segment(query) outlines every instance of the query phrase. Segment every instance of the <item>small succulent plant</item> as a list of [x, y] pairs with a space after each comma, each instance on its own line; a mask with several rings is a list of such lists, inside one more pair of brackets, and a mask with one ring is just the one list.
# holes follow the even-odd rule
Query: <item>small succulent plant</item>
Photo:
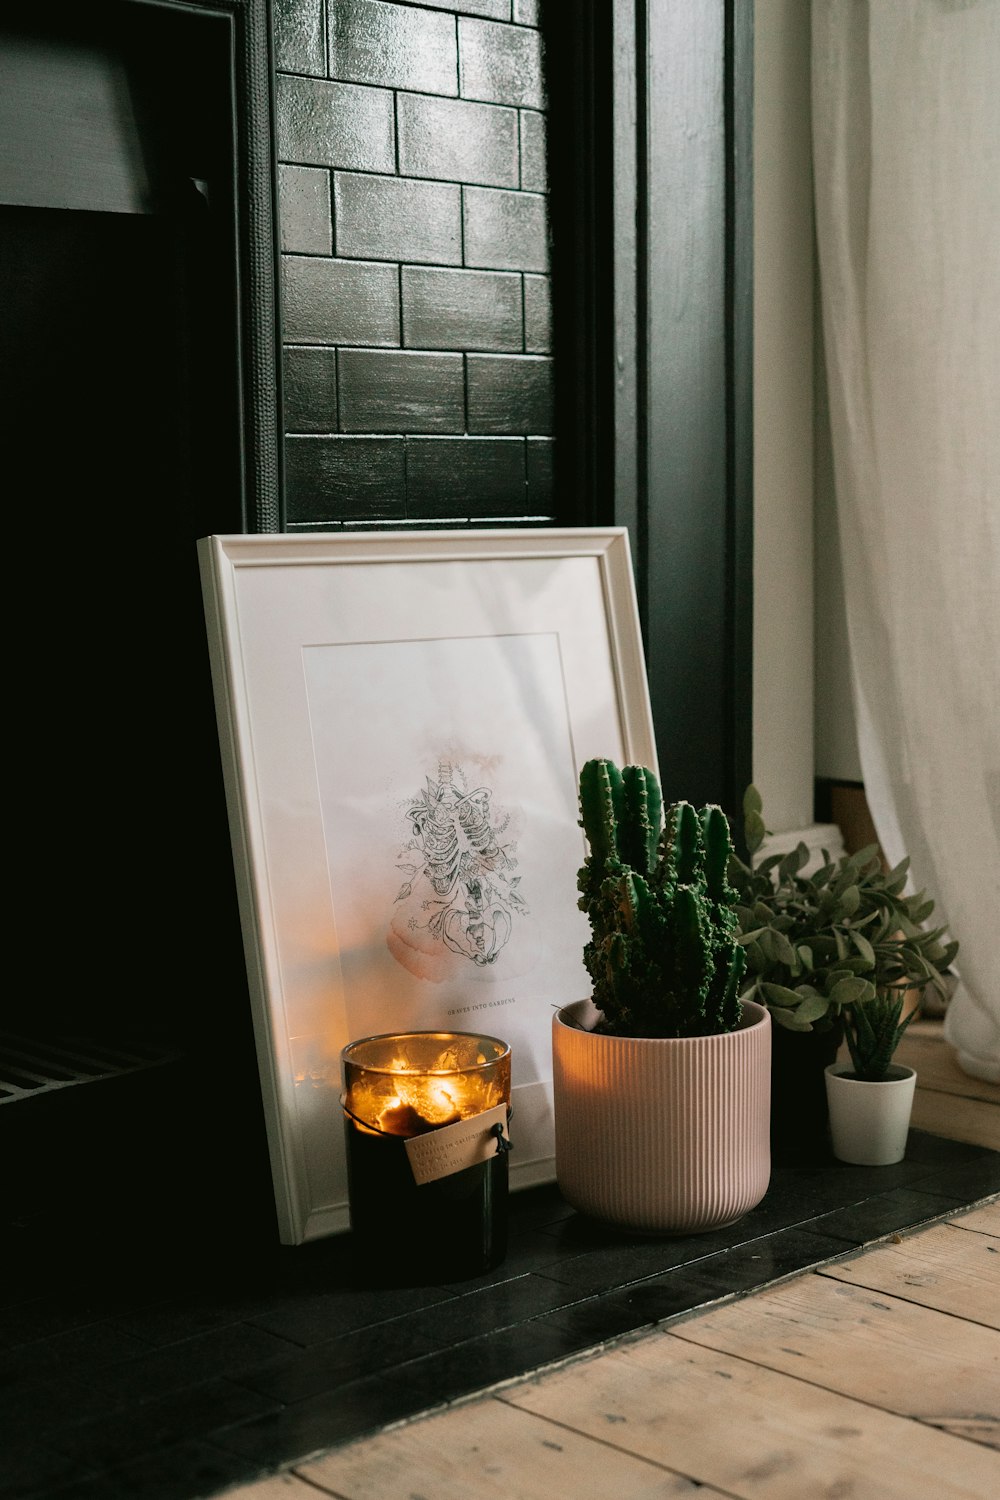
[[738, 939], [736, 896], [727, 877], [733, 849], [728, 821], [720, 808], [712, 805], [699, 809], [681, 800], [665, 810], [656, 773], [639, 765], [620, 768], [604, 758], [587, 761], [580, 775], [580, 821], [590, 847], [578, 877], [579, 905], [589, 918], [592, 935], [584, 950], [584, 961], [591, 978], [593, 1002], [602, 1015], [598, 1030], [630, 1037], [673, 1037], [715, 1034], [736, 1029], [741, 1017], [740, 994], [747, 956]]
[[889, 990], [877, 993], [863, 1004], [846, 1008], [844, 1019], [845, 1035], [855, 1075], [859, 1079], [869, 1082], [882, 1082], [888, 1074], [896, 1048], [907, 1027], [918, 1013], [916, 1008], [903, 1015], [905, 992]]

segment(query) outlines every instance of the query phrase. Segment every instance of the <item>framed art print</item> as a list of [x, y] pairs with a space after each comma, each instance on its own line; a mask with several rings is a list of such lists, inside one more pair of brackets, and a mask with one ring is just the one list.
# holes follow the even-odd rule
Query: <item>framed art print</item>
[[576, 879], [585, 851], [577, 804], [579, 767], [594, 755], [657, 769], [628, 538], [624, 528], [207, 536], [198, 545], [237, 886], [281, 1240], [291, 1245], [349, 1228], [339, 1055], [346, 1043], [391, 1030], [483, 1031], [509, 1042], [512, 1051], [511, 1186], [515, 1189], [554, 1178], [550, 1037], [552, 1010], [590, 992], [582, 955], [590, 930], [577, 905]]

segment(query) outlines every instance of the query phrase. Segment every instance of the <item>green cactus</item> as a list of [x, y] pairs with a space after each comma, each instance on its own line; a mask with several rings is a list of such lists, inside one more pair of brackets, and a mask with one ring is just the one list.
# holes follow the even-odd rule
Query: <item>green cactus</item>
[[654, 771], [636, 765], [619, 768], [606, 758], [586, 762], [580, 774], [580, 820], [589, 848], [578, 878], [579, 905], [590, 921], [591, 939], [584, 948], [584, 961], [592, 981], [594, 1003], [603, 1015], [599, 1029], [615, 1035], [661, 1037], [708, 1035], [735, 1029], [740, 1019], [739, 991], [747, 956], [737, 940], [736, 898], [727, 874], [733, 850], [728, 822], [720, 807], [708, 806], [699, 811], [685, 801], [674, 803], [664, 815], [661, 789]]

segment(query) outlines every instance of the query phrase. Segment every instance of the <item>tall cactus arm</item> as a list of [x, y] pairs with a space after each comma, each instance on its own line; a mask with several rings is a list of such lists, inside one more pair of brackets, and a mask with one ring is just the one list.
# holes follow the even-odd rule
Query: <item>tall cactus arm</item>
[[677, 890], [671, 910], [669, 962], [671, 987], [686, 995], [696, 1014], [700, 1013], [714, 972], [713, 954], [706, 903], [692, 887], [681, 886]]
[[702, 830], [705, 853], [705, 870], [706, 892], [710, 900], [721, 905], [731, 905], [735, 896], [728, 882], [727, 872], [733, 849], [728, 820], [720, 807], [711, 804], [702, 810]]
[[640, 766], [627, 766], [622, 770], [623, 794], [623, 808], [619, 824], [618, 851], [622, 862], [645, 878], [654, 870], [662, 824], [662, 796], [658, 782], [653, 772]]
[[[739, 1022], [741, 1013], [740, 994], [747, 961], [746, 949], [735, 943], [728, 953], [724, 950], [713, 990], [721, 989], [715, 1013], [711, 1018], [720, 1031], [734, 1030]], [[728, 965], [725, 961], [728, 955]]]
[[611, 760], [598, 758], [587, 761], [581, 770], [579, 799], [581, 815], [580, 823], [589, 845], [589, 855], [580, 875], [579, 885], [585, 897], [595, 898], [608, 870], [618, 861], [618, 833], [619, 821], [624, 802], [624, 788], [621, 773]]
[[663, 873], [666, 883], [678, 886], [693, 886], [699, 882], [703, 854], [700, 825], [696, 809], [687, 801], [678, 801], [670, 807], [662, 838]]

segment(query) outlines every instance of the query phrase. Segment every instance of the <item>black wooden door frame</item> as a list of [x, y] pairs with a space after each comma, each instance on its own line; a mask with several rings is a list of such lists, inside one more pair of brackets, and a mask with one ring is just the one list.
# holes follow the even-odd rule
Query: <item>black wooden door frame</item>
[[569, 524], [624, 524], [632, 543], [661, 776], [667, 797], [718, 802], [733, 816], [751, 777], [753, 590], [752, 297], [753, 4], [746, 0], [579, 0], [571, 7], [553, 6], [548, 34], [556, 353], [559, 516]]

